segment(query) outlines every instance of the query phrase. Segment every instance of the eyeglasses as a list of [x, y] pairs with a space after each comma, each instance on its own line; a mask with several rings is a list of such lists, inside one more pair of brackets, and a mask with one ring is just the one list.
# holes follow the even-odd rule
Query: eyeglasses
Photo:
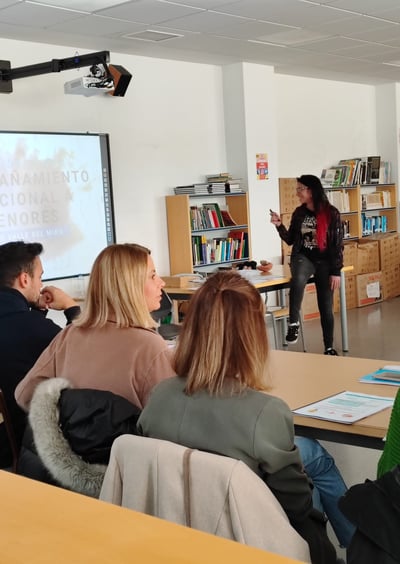
[[296, 192], [301, 192], [308, 189], [308, 187], [306, 186], [299, 186], [297, 187], [296, 188]]

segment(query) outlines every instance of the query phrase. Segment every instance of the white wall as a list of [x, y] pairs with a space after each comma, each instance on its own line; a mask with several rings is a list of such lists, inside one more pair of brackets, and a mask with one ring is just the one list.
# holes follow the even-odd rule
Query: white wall
[[[246, 63], [240, 63], [223, 67], [225, 123], [228, 169], [243, 178], [248, 188], [250, 220], [252, 236], [252, 258], [258, 261], [264, 259], [280, 263], [281, 259], [281, 245], [279, 236], [269, 220], [269, 209], [279, 210], [278, 172], [276, 124], [275, 79], [272, 67]], [[268, 179], [258, 180], [256, 172], [256, 156], [259, 152], [267, 154], [269, 169]]]
[[[209, 65], [193, 64], [116, 54], [111, 53], [111, 62], [122, 65], [134, 75], [124, 98], [98, 96], [87, 98], [82, 96], [64, 95], [63, 86], [65, 81], [88, 73], [88, 68], [21, 79], [14, 81], [12, 94], [1, 94], [1, 129], [56, 131], [105, 132], [110, 134], [117, 235], [118, 242], [132, 241], [147, 245], [152, 249], [159, 272], [165, 274], [169, 272], [164, 196], [172, 193], [175, 185], [202, 181], [205, 175], [225, 170], [226, 166], [221, 67]], [[11, 61], [12, 68], [73, 56], [77, 49], [38, 44], [0, 40], [2, 59]]]
[[297, 77], [276, 74], [277, 92], [277, 123], [279, 170], [279, 177], [294, 177], [306, 173], [320, 175], [323, 168], [334, 165], [341, 159], [377, 154], [375, 99], [375, 90], [373, 86]]

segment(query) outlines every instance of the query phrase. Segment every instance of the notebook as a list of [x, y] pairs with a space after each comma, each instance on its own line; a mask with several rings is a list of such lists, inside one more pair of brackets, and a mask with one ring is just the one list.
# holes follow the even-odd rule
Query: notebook
[[359, 381], [363, 383], [383, 384], [396, 385], [400, 386], [400, 365], [387, 365], [383, 367], [370, 374], [363, 376]]

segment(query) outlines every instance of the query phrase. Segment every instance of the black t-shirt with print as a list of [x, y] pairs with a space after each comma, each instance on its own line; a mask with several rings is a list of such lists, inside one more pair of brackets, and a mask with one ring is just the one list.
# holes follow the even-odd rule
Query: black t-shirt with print
[[301, 253], [303, 254], [313, 262], [315, 262], [326, 257], [326, 251], [321, 252], [318, 247], [316, 233], [316, 216], [314, 212], [308, 210], [303, 220], [301, 227], [302, 244], [301, 249]]

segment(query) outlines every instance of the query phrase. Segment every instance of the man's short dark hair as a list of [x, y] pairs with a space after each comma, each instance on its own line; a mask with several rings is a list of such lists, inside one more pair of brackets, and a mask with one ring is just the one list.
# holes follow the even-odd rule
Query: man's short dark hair
[[26, 243], [22, 241], [16, 241], [0, 245], [0, 287], [12, 287], [16, 278], [23, 272], [28, 272], [32, 277], [34, 268], [34, 260], [43, 252], [43, 247], [41, 243]]

